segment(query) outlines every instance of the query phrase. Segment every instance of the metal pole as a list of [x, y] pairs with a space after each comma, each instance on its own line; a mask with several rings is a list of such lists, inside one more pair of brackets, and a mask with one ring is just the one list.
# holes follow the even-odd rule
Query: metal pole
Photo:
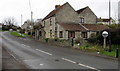
[[105, 50], [106, 48], [106, 37], [104, 37], [104, 45], [103, 46]]
[[31, 1], [29, 0], [29, 6], [31, 13], [31, 29], [30, 27], [31, 33], [31, 37], [32, 35], [32, 33], [33, 23], [32, 19], [33, 21], [32, 16], [33, 18], [33, 13], [31, 7]]

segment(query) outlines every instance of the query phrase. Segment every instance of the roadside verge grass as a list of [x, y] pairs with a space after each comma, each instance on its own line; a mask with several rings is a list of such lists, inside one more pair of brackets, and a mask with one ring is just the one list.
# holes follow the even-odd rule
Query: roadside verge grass
[[30, 37], [30, 35], [22, 33], [22, 34], [18, 32], [10, 32], [10, 34], [18, 37]]
[[[83, 45], [85, 46], [81, 46], [80, 49], [85, 50], [92, 52], [97, 52], [98, 53], [99, 51], [99, 54], [109, 56], [116, 57], [116, 48], [119, 48], [120, 49], [119, 46], [120, 48], [120, 45], [111, 45], [111, 47], [112, 51], [110, 52], [107, 50], [108, 51], [104, 50], [104, 48], [102, 46], [98, 45]], [[120, 57], [120, 50], [119, 53], [118, 53]]]

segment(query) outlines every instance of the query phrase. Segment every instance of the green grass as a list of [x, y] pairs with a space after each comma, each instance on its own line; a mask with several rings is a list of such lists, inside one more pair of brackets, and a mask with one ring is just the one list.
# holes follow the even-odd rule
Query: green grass
[[[11, 34], [18, 37], [30, 37], [30, 35], [22, 33], [22, 35], [19, 34], [19, 32], [12, 32], [9, 34]], [[21, 36], [24, 35], [26, 36]]]
[[30, 37], [30, 35], [23, 33], [21, 33], [27, 37]]
[[[100, 54], [108, 56], [112, 56], [115, 57], [116, 55], [116, 48], [119, 48], [120, 49], [120, 45], [111, 45], [112, 52], [111, 50], [111, 52], [107, 51], [106, 52], [103, 48], [103, 46], [99, 45], [92, 45], [88, 44], [90, 45], [86, 44], [87, 45], [80, 46], [80, 49], [89, 51], [94, 52], [98, 52], [99, 50]], [[119, 52], [119, 57], [120, 55], [120, 51]]]
[[11, 32], [12, 35], [19, 37], [24, 37], [20, 35], [19, 36], [18, 32]]
[[110, 52], [106, 51], [102, 51], [99, 53], [104, 55], [111, 56], [116, 56], [116, 52], [114, 51]]

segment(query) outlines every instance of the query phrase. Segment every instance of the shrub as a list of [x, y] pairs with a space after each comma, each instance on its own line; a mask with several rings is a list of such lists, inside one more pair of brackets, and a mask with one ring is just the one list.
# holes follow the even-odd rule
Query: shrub
[[31, 35], [31, 32], [28, 32], [28, 35]]
[[58, 41], [60, 39], [58, 38], [54, 38], [55, 41]]
[[45, 42], [48, 42], [49, 38], [45, 38]]
[[[109, 44], [109, 37], [111, 39], [111, 44], [119, 45], [120, 43], [119, 39], [120, 41], [120, 26], [119, 28], [110, 30], [106, 30], [109, 31], [110, 31], [111, 34], [110, 37], [109, 36], [106, 38], [107, 44]], [[103, 39], [104, 39], [102, 35], [101, 35], [103, 31], [101, 31], [101, 33], [96, 37], [90, 38], [87, 40], [89, 43], [100, 44], [102, 45], [103, 43]]]
[[82, 38], [79, 38], [75, 39], [75, 41], [76, 45], [78, 43], [80, 43], [81, 39]]
[[35, 35], [35, 31], [33, 29], [32, 34], [33, 35]]
[[25, 29], [20, 29], [20, 33], [25, 33]]

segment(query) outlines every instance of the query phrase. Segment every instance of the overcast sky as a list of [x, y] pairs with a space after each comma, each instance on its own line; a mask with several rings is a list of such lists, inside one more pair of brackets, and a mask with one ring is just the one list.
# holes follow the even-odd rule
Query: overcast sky
[[[98, 0], [100, 1], [96, 0], [30, 0], [31, 4], [31, 9], [33, 12], [33, 18], [36, 19], [44, 18], [47, 14], [55, 8], [55, 5], [59, 5], [59, 4], [61, 5], [67, 2], [69, 2], [72, 7], [76, 10], [83, 8], [87, 6], [89, 6], [92, 10], [97, 16], [97, 17], [108, 18], [109, 16], [109, 0]], [[23, 24], [25, 20], [30, 19], [30, 15], [31, 17], [30, 13], [29, 0], [0, 0], [0, 22], [4, 21], [2, 20], [9, 17], [14, 17], [16, 20], [19, 26], [20, 24], [21, 26], [21, 14], [23, 15], [23, 19], [22, 17], [23, 22]], [[120, 1], [120, 0], [111, 0], [111, 16], [115, 19], [117, 19], [118, 13], [118, 1]]]

